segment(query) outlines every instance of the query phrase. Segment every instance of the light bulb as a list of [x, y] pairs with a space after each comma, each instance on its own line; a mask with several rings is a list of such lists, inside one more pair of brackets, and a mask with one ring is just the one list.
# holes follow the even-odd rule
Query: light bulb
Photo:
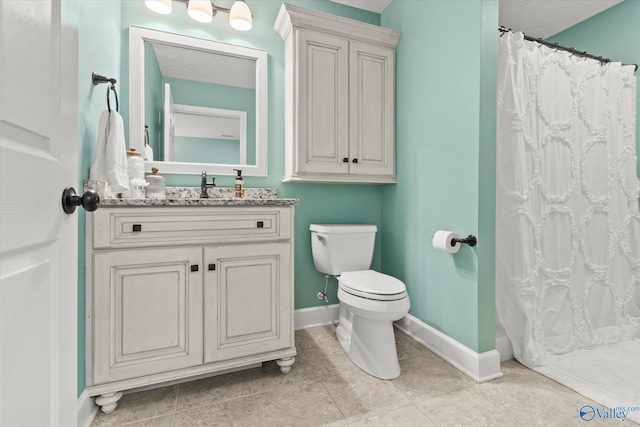
[[212, 6], [210, 0], [189, 0], [188, 5], [188, 15], [193, 19], [199, 22], [206, 23], [211, 22], [213, 17]]
[[172, 0], [145, 0], [145, 6], [149, 9], [157, 13], [162, 14], [170, 14], [172, 10]]
[[241, 0], [237, 0], [233, 5], [230, 11], [230, 16], [229, 20], [230, 26], [238, 30], [243, 31], [249, 31], [252, 27], [252, 19], [251, 12], [247, 4]]

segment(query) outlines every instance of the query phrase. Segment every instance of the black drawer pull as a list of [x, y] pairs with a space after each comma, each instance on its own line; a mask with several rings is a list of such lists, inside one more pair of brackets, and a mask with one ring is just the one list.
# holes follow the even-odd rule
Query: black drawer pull
[[348, 157], [345, 157], [341, 160], [345, 163], [348, 163], [349, 161]]
[[133, 224], [132, 231], [135, 232], [141, 232], [142, 230], [142, 225], [140, 224]]
[[216, 269], [216, 264], [209, 264], [208, 266], [208, 270], [211, 271], [215, 271]]
[[355, 157], [352, 161], [352, 163], [358, 163], [358, 159], [356, 158]]
[[262, 221], [258, 221], [257, 224], [257, 228], [264, 228], [264, 222]]
[[190, 270], [191, 268], [191, 272], [195, 272], [199, 271], [199, 266], [197, 265], [191, 265]]

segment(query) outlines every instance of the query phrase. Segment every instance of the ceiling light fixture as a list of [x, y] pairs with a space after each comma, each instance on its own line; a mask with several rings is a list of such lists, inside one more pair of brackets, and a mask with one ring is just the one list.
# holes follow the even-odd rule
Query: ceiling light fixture
[[[190, 17], [199, 22], [206, 23], [211, 22], [218, 11], [229, 13], [229, 23], [231, 27], [240, 31], [249, 31], [252, 27], [252, 17], [250, 9], [244, 0], [237, 0], [230, 9], [217, 6], [210, 0], [174, 0], [187, 4], [187, 12]], [[157, 13], [164, 14], [168, 14], [172, 12], [172, 0], [145, 0], [146, 7]]]

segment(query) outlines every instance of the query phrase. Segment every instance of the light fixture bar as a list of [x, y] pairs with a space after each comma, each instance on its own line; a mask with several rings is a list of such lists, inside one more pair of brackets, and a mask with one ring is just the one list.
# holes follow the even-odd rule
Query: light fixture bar
[[[189, 16], [196, 21], [206, 23], [211, 22], [212, 18], [216, 15], [218, 11], [228, 13], [230, 16], [229, 22], [232, 27], [240, 31], [249, 31], [252, 27], [252, 15], [248, 6], [244, 0], [238, 0], [233, 4], [231, 8], [225, 8], [214, 4], [212, 0], [194, 0], [190, 5], [190, 0], [173, 0], [183, 3], [187, 6]], [[171, 13], [171, 0], [145, 0], [145, 5], [154, 12], [166, 14]]]

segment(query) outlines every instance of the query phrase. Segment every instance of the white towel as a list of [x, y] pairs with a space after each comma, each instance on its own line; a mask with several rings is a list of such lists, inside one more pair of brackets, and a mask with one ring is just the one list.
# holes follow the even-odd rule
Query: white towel
[[106, 110], [101, 113], [98, 129], [95, 159], [90, 171], [90, 178], [99, 181], [107, 182], [113, 193], [121, 193], [129, 190], [129, 181], [127, 171], [128, 164], [126, 154], [126, 150], [123, 121], [119, 113], [113, 110], [110, 112]]

